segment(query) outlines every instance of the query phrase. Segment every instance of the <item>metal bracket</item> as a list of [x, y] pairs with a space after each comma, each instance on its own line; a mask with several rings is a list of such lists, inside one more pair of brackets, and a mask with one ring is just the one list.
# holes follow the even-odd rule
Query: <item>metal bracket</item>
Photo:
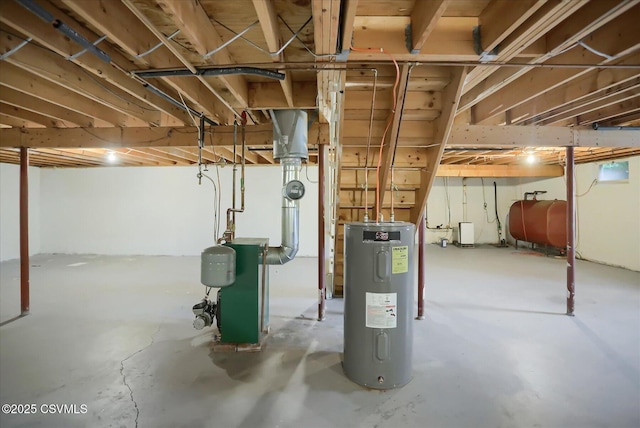
[[479, 57], [480, 62], [487, 62], [495, 60], [499, 51], [499, 45], [492, 50], [488, 52], [482, 48], [481, 37], [481, 26], [475, 26], [472, 31], [473, 37], [474, 50]]
[[[66, 57], [66, 60], [70, 60], [70, 61], [75, 59], [87, 52], [87, 49], [85, 48], [73, 55]], [[107, 37], [107, 35], [104, 35], [98, 39], [94, 42], [92, 44], [93, 46], [97, 46], [100, 42], [104, 41]]]
[[12, 49], [1, 55], [0, 56], [0, 60], [4, 60], [16, 52], [29, 43], [32, 39], [33, 38], [29, 37], [28, 38], [22, 41], [22, 42]]
[[346, 62], [351, 51], [350, 49], [344, 49], [339, 53], [335, 55], [335, 57], [336, 61], [341, 62]]
[[414, 49], [413, 50], [412, 35], [412, 26], [410, 22], [405, 28], [405, 40], [407, 49], [410, 53], [415, 55], [420, 53], [420, 50]]

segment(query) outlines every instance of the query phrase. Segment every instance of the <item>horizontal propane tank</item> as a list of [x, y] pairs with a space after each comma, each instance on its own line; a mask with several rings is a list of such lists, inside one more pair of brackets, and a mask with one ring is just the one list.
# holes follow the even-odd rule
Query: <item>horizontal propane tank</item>
[[201, 252], [201, 283], [208, 287], [225, 287], [231, 285], [235, 282], [236, 262], [236, 253], [234, 249], [230, 247], [217, 245], [207, 248]]

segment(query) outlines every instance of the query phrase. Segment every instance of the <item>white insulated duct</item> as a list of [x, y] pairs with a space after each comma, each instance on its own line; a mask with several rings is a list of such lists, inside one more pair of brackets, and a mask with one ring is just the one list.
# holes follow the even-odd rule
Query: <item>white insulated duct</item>
[[280, 161], [282, 168], [283, 185], [282, 190], [281, 245], [277, 247], [269, 247], [267, 252], [266, 259], [267, 264], [282, 265], [293, 259], [297, 253], [299, 245], [299, 200], [304, 196], [304, 184], [298, 180], [302, 159], [308, 159], [307, 140], [308, 142], [307, 113], [301, 110], [281, 110], [279, 111], [270, 111], [274, 129], [274, 158]]

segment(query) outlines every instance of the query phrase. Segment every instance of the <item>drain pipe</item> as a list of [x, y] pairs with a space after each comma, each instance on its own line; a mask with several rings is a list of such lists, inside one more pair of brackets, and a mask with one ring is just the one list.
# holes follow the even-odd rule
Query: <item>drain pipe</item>
[[274, 159], [279, 160], [282, 166], [282, 197], [281, 232], [281, 245], [277, 247], [269, 247], [266, 256], [266, 263], [272, 265], [281, 265], [293, 260], [298, 251], [299, 243], [299, 201], [304, 195], [305, 191], [303, 183], [299, 179], [302, 159], [308, 159], [307, 139], [308, 141], [307, 113], [301, 110], [285, 110], [275, 111], [270, 111], [273, 124], [274, 134]]

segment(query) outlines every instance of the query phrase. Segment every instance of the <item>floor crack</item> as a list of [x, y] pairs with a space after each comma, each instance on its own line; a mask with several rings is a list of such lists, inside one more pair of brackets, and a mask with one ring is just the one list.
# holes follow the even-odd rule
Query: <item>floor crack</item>
[[156, 331], [152, 334], [150, 338], [151, 340], [149, 344], [138, 350], [132, 353], [120, 361], [120, 374], [122, 378], [122, 381], [129, 391], [130, 398], [134, 406], [136, 412], [135, 423], [135, 428], [138, 428], [138, 421], [140, 413], [139, 407], [137, 402], [134, 398], [133, 391], [131, 387], [126, 380], [126, 376], [124, 372], [125, 368], [124, 364], [126, 361], [150, 347], [154, 344], [156, 335], [159, 331], [162, 325], [159, 325]]

